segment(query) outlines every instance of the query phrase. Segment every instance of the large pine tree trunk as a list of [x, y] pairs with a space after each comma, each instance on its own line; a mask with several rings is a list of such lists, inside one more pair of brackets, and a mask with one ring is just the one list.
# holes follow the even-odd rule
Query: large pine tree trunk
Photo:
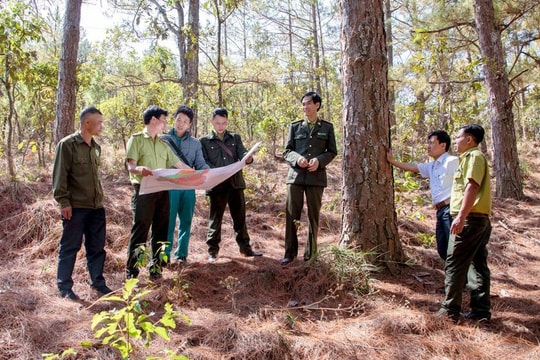
[[386, 54], [386, 42], [384, 28], [382, 0], [341, 0], [342, 18], [341, 42], [342, 46], [343, 129], [343, 211], [341, 245], [375, 253], [372, 260], [383, 261], [392, 272], [398, 269], [396, 263], [404, 261], [404, 254], [398, 238], [397, 221], [394, 206], [392, 169], [386, 159], [386, 154], [390, 142], [388, 92], [388, 64]]
[[509, 92], [509, 80], [506, 71], [500, 31], [495, 21], [495, 14], [492, 0], [474, 0], [475, 21], [482, 55], [485, 63], [484, 68], [488, 93], [491, 116], [494, 170], [496, 178], [496, 197], [511, 198], [520, 200], [524, 197], [519, 166], [511, 98]]
[[74, 131], [74, 124], [76, 105], [76, 85], [77, 63], [78, 52], [80, 33], [80, 24], [82, 0], [66, 0], [66, 8], [64, 16], [63, 36], [59, 67], [58, 87], [57, 98], [54, 139], [56, 144], [64, 137], [70, 134]]

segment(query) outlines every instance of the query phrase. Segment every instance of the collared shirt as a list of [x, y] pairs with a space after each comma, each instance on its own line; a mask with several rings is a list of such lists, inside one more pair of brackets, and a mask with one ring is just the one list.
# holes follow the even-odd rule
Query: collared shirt
[[90, 146], [84, 141], [79, 130], [61, 140], [56, 146], [52, 178], [53, 178], [53, 195], [56, 201], [60, 204], [61, 208], [69, 207], [76, 208], [90, 208], [95, 209], [103, 207], [103, 191], [99, 175], [101, 148], [92, 138]]
[[459, 167], [455, 173], [454, 177], [450, 207], [450, 213], [454, 216], [458, 214], [461, 207], [465, 192], [466, 185], [469, 183], [470, 178], [479, 185], [479, 190], [472, 208], [470, 212], [490, 215], [491, 211], [492, 201], [489, 170], [488, 164], [484, 154], [476, 147], [468, 150], [459, 156]]
[[450, 199], [454, 173], [457, 169], [459, 165], [458, 157], [451, 155], [446, 152], [435, 160], [430, 162], [417, 164], [420, 175], [425, 178], [429, 178], [432, 201], [435, 204]]
[[[200, 138], [204, 158], [207, 164], [212, 168], [223, 167], [234, 163], [240, 160], [248, 153], [244, 146], [240, 135], [226, 130], [223, 134], [222, 141], [218, 136], [218, 134], [213, 130], [208, 134]], [[245, 189], [246, 185], [243, 176], [243, 171], [241, 170], [223, 182], [222, 184], [227, 183], [235, 189]], [[226, 147], [229, 151], [225, 150]]]
[[193, 137], [187, 129], [181, 138], [178, 135], [176, 129], [172, 128], [167, 135], [161, 136], [166, 142], [172, 141], [177, 147], [171, 147], [174, 153], [183, 161], [182, 157], [177, 153], [176, 149], [179, 149], [187, 162], [186, 165], [190, 166], [197, 170], [206, 169], [210, 168], [206, 163], [203, 155], [201, 143], [198, 139]]
[[[128, 141], [126, 148], [126, 158], [135, 160], [138, 167], [139, 166], [145, 166], [151, 169], [171, 168], [180, 161], [165, 141], [158, 136], [152, 138], [148, 132], [149, 131], [145, 128], [142, 132], [133, 134]], [[130, 173], [130, 180], [132, 184], [140, 184], [142, 179], [142, 175], [134, 174]]]

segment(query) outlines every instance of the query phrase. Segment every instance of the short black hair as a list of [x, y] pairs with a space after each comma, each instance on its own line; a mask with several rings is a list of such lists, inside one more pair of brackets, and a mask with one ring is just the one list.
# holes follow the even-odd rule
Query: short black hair
[[189, 119], [191, 124], [191, 121], [192, 123], [194, 117], [194, 113], [192, 109], [189, 107], [185, 105], [182, 105], [178, 107], [175, 112], [174, 116], [175, 120], [177, 116], [182, 113], [183, 114], [185, 114]]
[[313, 91], [311, 91], [306, 93], [302, 96], [301, 101], [303, 101], [303, 99], [307, 97], [311, 97], [311, 99], [315, 104], [318, 103], [320, 104], [318, 110], [317, 108], [317, 112], [322, 106], [322, 100], [321, 96], [317, 93]]
[[483, 127], [477, 124], [469, 124], [461, 127], [460, 130], [463, 130], [463, 132], [471, 136], [475, 139], [476, 144], [480, 144], [483, 140], [485, 135], [485, 131]]
[[94, 106], [91, 106], [84, 108], [80, 113], [79, 117], [79, 121], [82, 123], [87, 116], [88, 115], [96, 114], [103, 115], [100, 110], [99, 110]]
[[440, 143], [445, 143], [445, 150], [447, 153], [450, 148], [451, 144], [451, 139], [449, 135], [446, 131], [442, 130], [437, 130], [430, 132], [428, 135], [428, 140], [433, 136], [435, 136], [439, 142]]
[[228, 118], [228, 111], [224, 108], [217, 108], [213, 110], [212, 115], [212, 119], [213, 119], [217, 116], [221, 116], [227, 118]]
[[152, 117], [155, 117], [159, 119], [162, 115], [168, 116], [168, 112], [160, 107], [156, 105], [151, 105], [144, 111], [143, 116], [144, 123], [145, 125], [149, 124]]

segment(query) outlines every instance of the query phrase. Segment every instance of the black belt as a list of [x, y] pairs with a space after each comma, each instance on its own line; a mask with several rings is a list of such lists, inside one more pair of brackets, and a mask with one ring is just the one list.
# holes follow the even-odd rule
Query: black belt
[[487, 214], [474, 212], [470, 212], [467, 217], [476, 218], [489, 218], [489, 215]]
[[438, 203], [434, 204], [434, 206], [437, 211], [441, 209], [446, 206], [448, 206], [450, 202], [448, 198], [447, 200], [442, 201]]

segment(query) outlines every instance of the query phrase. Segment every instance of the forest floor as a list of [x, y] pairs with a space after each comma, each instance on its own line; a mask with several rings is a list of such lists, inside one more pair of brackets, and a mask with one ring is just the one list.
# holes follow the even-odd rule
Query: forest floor
[[[319, 242], [322, 253], [318, 260], [310, 265], [299, 259], [283, 268], [279, 263], [284, 251], [284, 216], [286, 163], [277, 159], [261, 159], [245, 169], [247, 184], [247, 220], [253, 248], [265, 254], [259, 258], [242, 258], [235, 243], [228, 212], [224, 221], [222, 246], [217, 263], [208, 264], [205, 240], [208, 205], [201, 190], [198, 195], [187, 266], [173, 264], [165, 269], [162, 280], [150, 281], [146, 270], [141, 271], [139, 289], [150, 291], [144, 297], [143, 310], [154, 321], [160, 319], [167, 302], [188, 317], [189, 324], [177, 318], [177, 327], [170, 332], [170, 341], [155, 338], [145, 347], [143, 341], [133, 340], [135, 347], [130, 359], [143, 359], [152, 355], [173, 360], [169, 354], [181, 354], [193, 359], [540, 359], [540, 145], [520, 150], [520, 158], [526, 175], [524, 180], [526, 199], [522, 201], [494, 199], [493, 230], [489, 247], [489, 263], [492, 279], [491, 293], [493, 317], [490, 322], [460, 321], [456, 324], [433, 317], [443, 298], [444, 267], [432, 244], [435, 212], [429, 204], [429, 193], [425, 180], [419, 190], [400, 194], [396, 203], [401, 241], [408, 259], [398, 275], [379, 270], [369, 273], [369, 285], [362, 294], [354, 293], [354, 285], [363, 282], [353, 270], [351, 278], [336, 277], [336, 258], [331, 249], [339, 242], [341, 219], [341, 164], [337, 159], [330, 168], [330, 183], [325, 193]], [[79, 253], [74, 274], [74, 290], [83, 300], [76, 302], [60, 298], [55, 282], [58, 242], [62, 230], [57, 206], [51, 195], [51, 176], [45, 172], [19, 184], [14, 199], [14, 188], [4, 181], [0, 186], [0, 359], [39, 359], [45, 353], [59, 354], [66, 350], [76, 352], [63, 359], [121, 359], [118, 350], [101, 344], [91, 327], [93, 315], [119, 307], [118, 302], [104, 301], [88, 285], [84, 247]], [[131, 190], [125, 173], [119, 171], [114, 175], [104, 175], [107, 217], [107, 257], [105, 275], [108, 285], [122, 295], [126, 254], [131, 222], [130, 200]], [[300, 226], [300, 254], [303, 250], [306, 226]], [[469, 303], [465, 293], [464, 306]]]

